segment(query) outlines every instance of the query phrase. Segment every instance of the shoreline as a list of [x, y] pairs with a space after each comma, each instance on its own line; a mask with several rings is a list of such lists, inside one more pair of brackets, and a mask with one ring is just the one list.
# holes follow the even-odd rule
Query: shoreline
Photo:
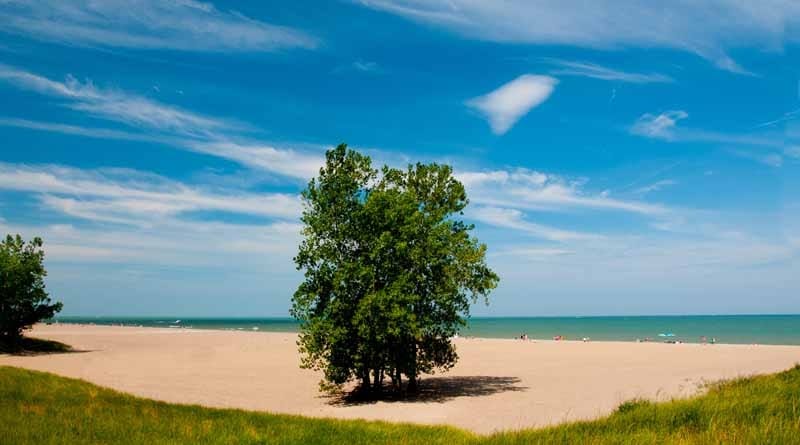
[[[557, 334], [552, 338], [530, 337], [526, 339], [511, 337], [495, 337], [464, 335], [453, 337], [453, 339], [496, 340], [506, 340], [524, 342], [568, 342], [591, 343], [640, 343], [663, 344], [714, 345], [769, 346], [800, 346], [800, 343], [737, 342], [715, 341], [708, 341], [704, 343], [699, 341], [684, 340], [678, 336], [676, 341], [663, 340], [659, 337], [649, 337], [626, 340], [620, 339], [596, 339], [570, 338], [554, 339]], [[57, 320], [46, 325], [54, 325], [99, 326], [150, 329], [165, 329], [195, 331], [249, 332], [261, 333], [298, 334], [298, 330], [285, 330], [261, 329], [257, 326], [232, 328], [233, 327], [197, 327], [190, 325], [169, 325], [164, 322], [165, 326], [150, 326], [133, 323], [129, 324], [121, 323], [99, 323]], [[502, 319], [506, 317], [498, 317], [493, 319]], [[754, 317], [763, 315], [753, 315]]]
[[317, 390], [321, 373], [300, 368], [294, 333], [75, 325], [63, 323], [58, 325], [37, 325], [28, 335], [63, 342], [82, 352], [33, 356], [0, 355], [0, 365], [17, 366], [77, 378], [135, 395], [169, 402], [310, 416], [451, 425], [479, 433], [553, 425], [567, 421], [586, 420], [609, 414], [625, 401], [638, 398], [664, 400], [701, 393], [708, 382], [785, 370], [800, 362], [800, 346], [667, 344], [661, 343], [554, 341], [524, 341], [509, 339], [455, 339], [460, 361], [448, 373], [421, 376], [421, 386], [428, 396], [419, 400], [357, 404], [337, 403]]

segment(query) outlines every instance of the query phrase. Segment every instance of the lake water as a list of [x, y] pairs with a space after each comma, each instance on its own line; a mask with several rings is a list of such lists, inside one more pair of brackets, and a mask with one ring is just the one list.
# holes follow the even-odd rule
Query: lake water
[[[649, 338], [654, 341], [677, 340], [685, 342], [699, 342], [703, 336], [709, 340], [713, 338], [719, 343], [756, 344], [783, 344], [800, 345], [800, 315], [721, 315], [717, 316], [624, 316], [602, 317], [511, 317], [493, 318], [477, 317], [470, 320], [467, 328], [462, 331], [462, 335], [489, 338], [513, 338], [525, 334], [534, 339], [550, 339], [557, 335], [576, 340], [585, 337], [600, 341], [632, 341]], [[275, 332], [297, 332], [298, 324], [290, 318], [198, 318], [166, 317], [56, 317], [57, 321], [67, 323], [91, 323], [101, 325], [124, 325], [154, 327], [180, 326], [186, 328], [260, 331]], [[659, 334], [674, 335], [667, 337]]]

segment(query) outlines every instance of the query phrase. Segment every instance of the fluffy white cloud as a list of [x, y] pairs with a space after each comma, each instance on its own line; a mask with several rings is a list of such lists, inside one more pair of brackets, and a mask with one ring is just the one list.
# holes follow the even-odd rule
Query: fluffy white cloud
[[229, 52], [234, 51], [272, 51], [284, 48], [314, 48], [318, 44], [315, 38], [301, 31], [287, 27], [273, 25], [249, 18], [237, 12], [224, 12], [217, 9], [211, 4], [187, 0], [142, 0], [134, 2], [118, 0], [90, 1], [70, 0], [48, 0], [31, 2], [15, 0], [0, 1], [0, 20], [4, 25], [4, 30], [40, 40], [71, 45], [85, 45], [119, 47], [139, 49], [168, 49], [172, 50]]
[[528, 75], [522, 75], [485, 95], [468, 100], [467, 105], [483, 114], [489, 122], [493, 132], [497, 134], [504, 134], [523, 116], [533, 108], [539, 105], [549, 98], [558, 82], [557, 79], [548, 76]]
[[666, 48], [692, 52], [710, 60], [722, 69], [738, 72], [746, 72], [726, 53], [732, 48], [755, 46], [770, 49], [780, 48], [786, 41], [797, 41], [800, 37], [797, 26], [800, 22], [800, 3], [790, 0], [766, 0], [759, 2], [747, 0], [711, 0], [702, 2], [676, 1], [655, 5], [647, 0], [600, 0], [588, 3], [580, 0], [513, 0], [501, 2], [488, 2], [468, 0], [359, 0], [362, 5], [403, 16], [413, 20], [443, 27], [473, 38], [502, 42], [563, 45], [608, 49], [623, 47], [652, 48]]

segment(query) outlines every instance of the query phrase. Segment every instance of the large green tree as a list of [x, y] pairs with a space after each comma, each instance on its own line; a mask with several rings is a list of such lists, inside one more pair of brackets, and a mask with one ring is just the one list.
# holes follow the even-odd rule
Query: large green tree
[[465, 323], [471, 304], [482, 298], [488, 303], [488, 295], [500, 279], [485, 263], [486, 246], [470, 235], [472, 227], [459, 219], [468, 202], [463, 185], [455, 179], [449, 166], [434, 164], [415, 164], [402, 171], [385, 167], [379, 172], [372, 167], [370, 158], [348, 148], [343, 144], [327, 152], [325, 165], [304, 191], [303, 238], [295, 263], [306, 275], [293, 297], [292, 315], [302, 323], [299, 342], [303, 367], [324, 371], [324, 385], [337, 386], [356, 379], [364, 391], [379, 390], [387, 377], [396, 389], [401, 389], [403, 376], [408, 380], [407, 390], [414, 391], [419, 374], [450, 369], [458, 358], [451, 339]]
[[44, 258], [43, 241], [38, 237], [27, 243], [18, 235], [14, 236], [8, 235], [4, 241], [0, 243], [0, 342], [13, 345], [21, 339], [23, 330], [42, 320], [52, 318], [54, 314], [60, 311], [63, 305], [59, 302], [53, 304], [45, 289], [44, 279], [46, 272], [43, 263]]

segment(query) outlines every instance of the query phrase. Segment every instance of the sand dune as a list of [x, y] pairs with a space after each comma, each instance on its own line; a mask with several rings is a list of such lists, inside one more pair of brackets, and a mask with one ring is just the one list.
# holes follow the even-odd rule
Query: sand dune
[[636, 397], [663, 399], [697, 393], [705, 382], [749, 374], [780, 371], [800, 362], [800, 346], [711, 345], [646, 343], [521, 341], [494, 339], [456, 339], [461, 361], [450, 373], [423, 378], [423, 395], [416, 401], [349, 404], [321, 396], [318, 390], [319, 373], [299, 369], [294, 334], [95, 326], [55, 325], [35, 327], [31, 335], [65, 342], [87, 352], [25, 357], [0, 356], [0, 364], [36, 369], [82, 379], [133, 394], [166, 401], [326, 417], [357, 418], [437, 424], [449, 424], [479, 432], [540, 426], [571, 420], [593, 418], [610, 412], [621, 402]]

